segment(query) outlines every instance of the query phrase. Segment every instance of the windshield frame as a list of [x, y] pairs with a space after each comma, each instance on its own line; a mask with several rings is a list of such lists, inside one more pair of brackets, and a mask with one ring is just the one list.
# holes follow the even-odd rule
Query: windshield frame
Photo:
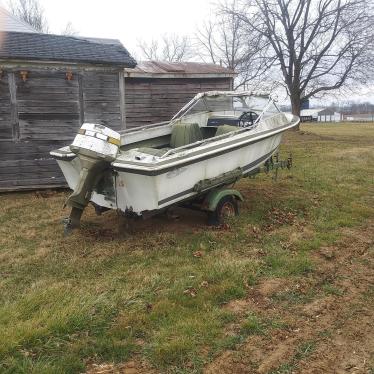
[[[201, 111], [201, 113], [211, 111], [206, 101], [206, 98], [212, 98], [221, 96], [225, 97], [236, 97], [242, 99], [245, 103], [245, 98], [250, 97], [256, 97], [264, 99], [268, 99], [268, 101], [261, 110], [258, 110], [259, 114], [257, 121], [263, 116], [265, 111], [269, 108], [272, 102], [279, 113], [280, 111], [275, 102], [276, 100], [268, 93], [256, 91], [244, 91], [240, 92], [232, 91], [210, 91], [198, 94], [178, 111], [171, 119], [171, 124], [181, 119], [189, 113], [198, 103], [203, 102], [203, 103], [207, 111]], [[248, 108], [249, 110], [252, 108]]]

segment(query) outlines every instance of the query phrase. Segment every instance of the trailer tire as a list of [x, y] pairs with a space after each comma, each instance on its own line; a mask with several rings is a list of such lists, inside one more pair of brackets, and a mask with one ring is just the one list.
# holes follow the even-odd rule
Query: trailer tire
[[236, 216], [239, 214], [239, 208], [238, 203], [236, 198], [232, 196], [226, 195], [219, 201], [217, 205], [215, 210], [208, 213], [208, 224], [212, 226], [219, 226], [225, 223], [228, 218]]

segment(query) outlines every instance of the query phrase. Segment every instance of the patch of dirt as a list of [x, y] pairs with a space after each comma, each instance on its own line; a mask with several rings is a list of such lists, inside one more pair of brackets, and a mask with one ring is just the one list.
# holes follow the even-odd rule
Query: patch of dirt
[[90, 364], [87, 368], [85, 374], [154, 374], [155, 372], [146, 365], [139, 362], [134, 361], [130, 361], [123, 364], [114, 364], [110, 363], [102, 364]]
[[258, 287], [257, 289], [260, 295], [264, 296], [265, 297], [270, 297], [279, 292], [287, 289], [290, 283], [288, 279], [282, 278], [271, 278], [273, 279], [268, 279], [263, 281]]
[[351, 316], [344, 313], [338, 316], [338, 321], [343, 324], [333, 332], [330, 337], [320, 341], [316, 348], [308, 358], [299, 362], [298, 367], [298, 372], [310, 374], [319, 373], [329, 373], [331, 372], [339, 374], [354, 373], [369, 373], [373, 369], [374, 359], [374, 337], [373, 310], [368, 308], [360, 308], [355, 316]]
[[285, 322], [288, 327], [268, 330], [266, 334], [258, 336], [250, 336], [243, 345], [234, 350], [224, 352], [205, 368], [205, 374], [222, 373], [266, 373], [275, 372], [312, 374], [317, 373], [356, 373], [364, 374], [373, 373], [374, 367], [374, 221], [370, 221], [366, 226], [358, 229], [342, 229], [342, 240], [335, 247], [321, 249], [312, 255], [316, 269], [311, 277], [300, 282], [298, 289], [304, 291], [313, 290], [315, 294], [311, 302], [290, 304], [282, 301], [273, 300], [272, 296], [287, 289], [292, 290], [298, 288], [286, 280], [272, 279], [264, 281], [249, 291], [254, 298], [242, 301], [232, 301], [226, 307], [235, 312], [242, 313], [243, 309], [256, 307], [256, 313], [267, 318], [278, 318]]
[[266, 359], [261, 362], [257, 369], [258, 373], [268, 373], [272, 368], [277, 367], [281, 364], [285, 357], [290, 357], [293, 352], [293, 347], [297, 338], [287, 338], [287, 344], [277, 344], [275, 348], [268, 352]]
[[128, 236], [135, 237], [139, 235], [143, 236], [145, 232], [150, 233], [168, 233], [173, 232], [177, 234], [207, 229], [207, 215], [203, 212], [182, 208], [175, 208], [172, 216], [161, 213], [147, 219], [126, 219], [118, 215], [113, 211], [103, 213], [102, 216], [96, 216], [93, 209], [89, 206], [85, 211], [85, 215], [82, 218], [82, 227], [81, 231], [84, 236], [90, 236], [96, 240], [101, 240], [108, 241], [118, 238], [118, 234], [124, 234]]
[[320, 247], [319, 254], [322, 256], [326, 259], [329, 260], [331, 260], [335, 258], [335, 252], [334, 248], [324, 247], [322, 247], [321, 249]]
[[223, 307], [227, 310], [235, 314], [244, 314], [253, 310], [256, 306], [253, 300], [249, 299], [244, 299], [246, 300], [235, 300], [231, 301]]
[[330, 306], [333, 302], [333, 298], [331, 297], [325, 297], [327, 298], [317, 299], [306, 305], [302, 308], [301, 313], [306, 316], [311, 318], [312, 317], [317, 318], [321, 316], [321, 315], [329, 312]]

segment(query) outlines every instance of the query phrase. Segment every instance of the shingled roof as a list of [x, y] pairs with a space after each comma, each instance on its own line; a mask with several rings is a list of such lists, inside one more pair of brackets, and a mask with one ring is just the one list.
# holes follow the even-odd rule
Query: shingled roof
[[2, 38], [0, 45], [0, 59], [33, 60], [50, 61], [71, 62], [97, 64], [115, 65], [132, 68], [136, 66], [136, 62], [123, 45], [119, 41], [113, 40], [105, 40], [87, 38], [35, 33], [13, 32], [7, 32]]

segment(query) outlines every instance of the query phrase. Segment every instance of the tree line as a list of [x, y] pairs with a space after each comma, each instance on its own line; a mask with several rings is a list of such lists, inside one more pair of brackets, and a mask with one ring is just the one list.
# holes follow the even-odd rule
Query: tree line
[[329, 105], [329, 109], [330, 108], [336, 112], [338, 112], [344, 114], [374, 114], [374, 104], [369, 102], [357, 102], [350, 101], [346, 102], [334, 102]]

